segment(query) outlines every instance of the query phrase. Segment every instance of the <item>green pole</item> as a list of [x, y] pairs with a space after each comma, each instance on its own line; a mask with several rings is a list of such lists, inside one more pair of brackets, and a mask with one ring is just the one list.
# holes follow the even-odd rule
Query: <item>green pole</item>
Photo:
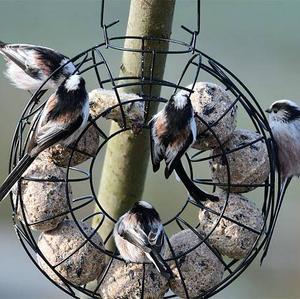
[[[116, 219], [130, 208], [133, 203], [142, 199], [149, 157], [149, 132], [144, 132], [137, 136], [134, 136], [131, 131], [126, 131], [111, 139], [107, 146], [99, 189], [98, 198], [106, 211], [114, 218]], [[142, 36], [140, 37], [152, 36], [164, 38], [170, 38], [175, 3], [175, 0], [131, 0], [126, 36]], [[129, 76], [133, 77], [141, 75], [142, 64], [141, 53], [131, 52], [124, 52], [120, 69], [120, 76]], [[155, 69], [153, 74], [154, 78], [159, 79], [163, 78], [166, 59], [166, 54], [157, 54], [156, 57]], [[144, 44], [145, 49], [160, 51], [167, 51], [169, 46], [168, 42], [149, 41], [146, 40]], [[100, 228], [100, 233], [104, 240], [113, 228], [113, 222], [107, 219]], [[144, 76], [149, 77], [151, 68], [152, 54], [145, 54], [144, 61]], [[141, 40], [125, 39], [124, 48], [130, 48], [141, 49], [142, 45]], [[121, 92], [134, 93], [141, 93], [141, 86], [131, 86], [122, 88]], [[160, 86], [153, 86], [151, 92], [153, 96], [160, 96]], [[117, 123], [113, 122], [111, 126], [110, 135], [120, 128]], [[157, 105], [151, 105], [149, 116], [153, 115], [157, 109]], [[144, 86], [144, 94], [149, 94], [150, 86]], [[93, 224], [95, 227], [99, 222], [99, 217], [94, 217]], [[108, 248], [112, 249], [112, 243], [108, 243]]]

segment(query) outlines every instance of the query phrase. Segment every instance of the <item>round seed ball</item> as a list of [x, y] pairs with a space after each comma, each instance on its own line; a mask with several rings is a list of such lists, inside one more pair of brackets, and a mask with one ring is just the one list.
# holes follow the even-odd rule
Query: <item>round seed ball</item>
[[[141, 298], [142, 292], [143, 264], [132, 263], [128, 263], [115, 259], [101, 285], [99, 291], [102, 299], [121, 299], [125, 298], [130, 299], [137, 299]], [[145, 267], [144, 294], [144, 299], [155, 299], [162, 298], [168, 289], [168, 281], [162, 276], [158, 272], [152, 264], [146, 264]]]
[[[241, 193], [251, 191], [257, 187], [252, 185], [263, 184], [269, 175], [270, 170], [268, 154], [267, 148], [264, 139], [243, 148], [232, 152], [226, 155], [230, 170], [230, 181], [231, 183], [230, 192]], [[226, 152], [230, 151], [252, 142], [262, 137], [260, 134], [244, 129], [237, 129], [232, 135], [230, 139], [223, 146]], [[227, 190], [228, 175], [227, 171], [226, 160], [224, 157], [220, 156], [210, 160], [210, 166], [212, 174], [212, 178], [213, 182], [224, 185], [220, 185], [220, 189]], [[223, 153], [220, 148], [216, 148], [211, 154], [216, 155]], [[236, 185], [247, 185], [245, 186], [234, 186]]]
[[[201, 296], [204, 293], [221, 282], [224, 271], [224, 266], [216, 255], [210, 249], [204, 242], [189, 253], [177, 260], [181, 271], [186, 288], [190, 298]], [[197, 245], [200, 241], [198, 237], [190, 230], [187, 229], [173, 235], [170, 239], [171, 244], [175, 254], [176, 255], [183, 253]], [[169, 283], [172, 291], [181, 298], [186, 298], [186, 296], [179, 272], [177, 267], [175, 261], [171, 261], [171, 267], [174, 277], [170, 279]], [[169, 249], [168, 257], [173, 257]]]
[[[38, 241], [38, 246], [44, 256], [51, 266], [55, 266], [59, 264], [55, 269], [57, 272], [70, 282], [76, 285], [82, 285], [94, 280], [101, 274], [106, 264], [106, 255], [88, 241], [86, 241], [86, 237], [81, 232], [75, 222], [70, 220], [66, 220], [55, 229], [41, 234]], [[55, 274], [39, 254], [37, 257], [39, 266], [56, 282], [62, 285], [64, 284], [59, 277]], [[102, 240], [99, 234], [95, 233], [91, 239], [97, 246], [104, 248]], [[91, 236], [93, 229], [84, 223], [80, 223], [81, 228], [83, 229], [87, 236]]]
[[[228, 139], [236, 128], [237, 106], [235, 105], [231, 107], [233, 101], [225, 90], [221, 87], [213, 83], [205, 82], [197, 82], [194, 88], [194, 92], [191, 96], [191, 101], [195, 112], [207, 123], [212, 126], [212, 129], [222, 144]], [[193, 145], [194, 148], [201, 150], [211, 149], [220, 145], [217, 140], [209, 130], [207, 130], [207, 126], [197, 118], [196, 119], [198, 139]], [[192, 88], [191, 84], [186, 88]], [[217, 121], [219, 122], [215, 125], [212, 124]], [[223, 119], [219, 119], [224, 115]]]
[[[76, 148], [78, 151], [74, 150], [71, 162], [70, 161], [70, 166], [75, 166], [84, 162], [90, 158], [95, 156], [97, 152], [99, 144], [100, 139], [99, 134], [97, 130], [94, 126], [90, 126], [78, 142]], [[71, 149], [72, 145], [68, 148], [60, 144], [56, 144], [48, 149], [49, 152], [54, 163], [61, 167], [66, 167], [69, 165], [69, 161], [73, 150]]]
[[[210, 243], [223, 255], [236, 259], [240, 259], [246, 256], [251, 249], [259, 235], [258, 234], [231, 221], [222, 218], [217, 226], [210, 236], [209, 239]], [[260, 211], [253, 202], [251, 202], [246, 198], [239, 194], [230, 193], [224, 215], [240, 223], [258, 231], [262, 230], [263, 222], [263, 217]], [[199, 210], [199, 223], [200, 221], [199, 231], [200, 231], [206, 234], [210, 233], [217, 221], [219, 216], [204, 209]], [[205, 202], [205, 206], [219, 213], [221, 213], [227, 198], [227, 192], [222, 192], [218, 194], [220, 199], [219, 202]]]
[[[112, 108], [116, 105], [119, 105], [118, 99], [114, 90], [107, 90], [99, 88], [91, 91], [89, 95], [90, 113], [93, 118], [97, 117], [105, 111], [108, 112], [103, 116], [107, 119], [110, 119], [117, 122], [121, 128], [123, 125], [123, 117], [119, 106]], [[126, 120], [130, 125], [138, 124], [142, 124], [144, 122], [145, 112], [145, 101], [135, 101], [143, 98], [136, 94], [130, 93], [119, 93], [120, 101], [129, 103], [122, 105]]]
[[[65, 214], [69, 209], [66, 192], [66, 183], [62, 182], [55, 182], [55, 180], [65, 180], [65, 174], [63, 170], [54, 164], [46, 153], [42, 153], [34, 161], [27, 170], [23, 176], [29, 178], [33, 178], [46, 180], [50, 181], [44, 181], [22, 180], [20, 185], [15, 185], [14, 193], [16, 194], [17, 189], [20, 188], [18, 193], [21, 194], [22, 203], [18, 202], [18, 216], [21, 221], [24, 221], [22, 209], [22, 205], [27, 222], [32, 230], [41, 230], [45, 231], [53, 229], [65, 219]], [[72, 198], [71, 186], [69, 184], [69, 197]]]

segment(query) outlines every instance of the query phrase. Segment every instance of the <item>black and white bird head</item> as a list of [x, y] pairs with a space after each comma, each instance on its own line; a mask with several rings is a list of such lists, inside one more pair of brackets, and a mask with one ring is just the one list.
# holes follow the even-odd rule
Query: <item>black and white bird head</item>
[[133, 214], [136, 215], [138, 221], [145, 224], [145, 225], [149, 225], [148, 224], [156, 221], [159, 222], [161, 221], [160, 217], [158, 213], [151, 204], [145, 201], [139, 201], [135, 203], [129, 212], [129, 214]]
[[186, 108], [187, 106], [191, 106], [191, 101], [189, 96], [185, 90], [183, 90], [174, 95], [170, 98], [169, 103], [177, 110], [181, 110]]
[[[153, 206], [149, 203], [145, 201], [137, 201], [133, 206], [128, 212], [128, 216], [127, 218], [129, 222], [129, 223], [133, 227], [137, 224], [141, 227], [142, 231], [147, 233], [147, 235], [150, 231], [152, 233], [148, 235], [149, 241], [151, 244], [151, 236], [155, 236], [157, 237], [163, 230], [163, 226], [162, 226], [160, 217], [158, 213]], [[131, 219], [133, 223], [130, 223]], [[154, 244], [156, 241], [155, 239]]]
[[65, 79], [64, 84], [65, 88], [69, 91], [74, 91], [76, 90], [85, 88], [85, 80], [79, 75], [75, 74]]
[[294, 102], [290, 100], [284, 99], [283, 100], [279, 100], [272, 103], [272, 105], [265, 111], [270, 114], [269, 115], [269, 122], [271, 127], [274, 125], [283, 124], [287, 124], [300, 120], [300, 107]]
[[85, 80], [79, 75], [75, 74], [65, 79], [62, 83], [57, 89], [56, 93], [63, 96], [64, 98], [64, 102], [68, 101], [66, 95], [72, 96], [70, 97], [78, 96], [78, 98], [83, 98], [83, 96], [87, 96], [87, 92], [85, 86]]
[[278, 156], [281, 176], [283, 181], [287, 181], [287, 179], [297, 175], [298, 177], [300, 174], [300, 107], [293, 101], [284, 99], [284, 100], [275, 101], [266, 112], [269, 113], [269, 123], [272, 130], [273, 136], [276, 142], [278, 151]]
[[168, 265], [162, 257], [166, 248], [165, 236], [163, 227], [158, 213], [150, 203], [143, 201], [139, 201], [126, 213], [122, 216], [119, 219], [115, 226], [114, 233], [114, 237], [116, 245], [121, 256], [128, 262], [147, 262], [151, 261], [160, 273], [168, 279], [171, 275], [171, 271]]

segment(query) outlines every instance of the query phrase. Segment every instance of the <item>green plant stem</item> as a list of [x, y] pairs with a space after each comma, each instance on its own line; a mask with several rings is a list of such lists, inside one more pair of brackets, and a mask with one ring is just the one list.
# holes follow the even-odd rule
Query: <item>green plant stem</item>
[[[98, 196], [98, 200], [109, 215], [116, 219], [130, 208], [133, 203], [142, 199], [149, 157], [149, 132], [144, 130], [140, 135], [136, 136], [130, 131], [123, 132], [115, 137], [108, 143], [106, 152]], [[131, 0], [126, 36], [139, 36], [144, 37], [151, 36], [165, 38], [170, 38], [175, 2], [175, 0]], [[144, 40], [144, 48], [150, 50], [150, 53], [145, 54], [143, 61], [141, 58], [141, 53], [124, 51], [122, 61], [120, 69], [120, 76], [130, 76], [132, 77], [141, 76], [143, 68], [143, 77], [150, 77], [150, 72], [153, 56], [151, 51], [167, 51], [169, 46], [168, 42], [162, 41], [154, 41]], [[166, 59], [166, 54], [157, 54], [155, 57], [155, 68], [153, 74], [154, 79], [162, 79], [163, 77]], [[103, 239], [112, 231], [114, 223], [110, 220], [106, 219], [100, 229], [100, 233]], [[142, 40], [126, 39], [124, 45], [125, 48], [142, 49]], [[156, 96], [160, 95], [160, 86], [156, 85], [152, 87], [145, 85], [143, 91], [144, 95], [149, 95], [151, 89], [151, 95]], [[141, 93], [141, 85], [138, 85], [122, 88], [121, 92]], [[111, 134], [120, 129], [117, 123], [112, 123], [110, 133]], [[151, 104], [149, 114], [149, 118], [157, 109], [157, 104]], [[99, 217], [94, 217], [92, 226], [96, 226], [100, 221]], [[112, 249], [112, 243], [110, 242], [107, 247]]]

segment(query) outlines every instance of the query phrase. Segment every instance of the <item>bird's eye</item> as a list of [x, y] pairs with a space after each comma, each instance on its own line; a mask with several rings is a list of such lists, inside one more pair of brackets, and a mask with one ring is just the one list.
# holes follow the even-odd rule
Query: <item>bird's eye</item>
[[277, 113], [278, 111], [279, 110], [275, 109], [274, 108], [273, 113]]

